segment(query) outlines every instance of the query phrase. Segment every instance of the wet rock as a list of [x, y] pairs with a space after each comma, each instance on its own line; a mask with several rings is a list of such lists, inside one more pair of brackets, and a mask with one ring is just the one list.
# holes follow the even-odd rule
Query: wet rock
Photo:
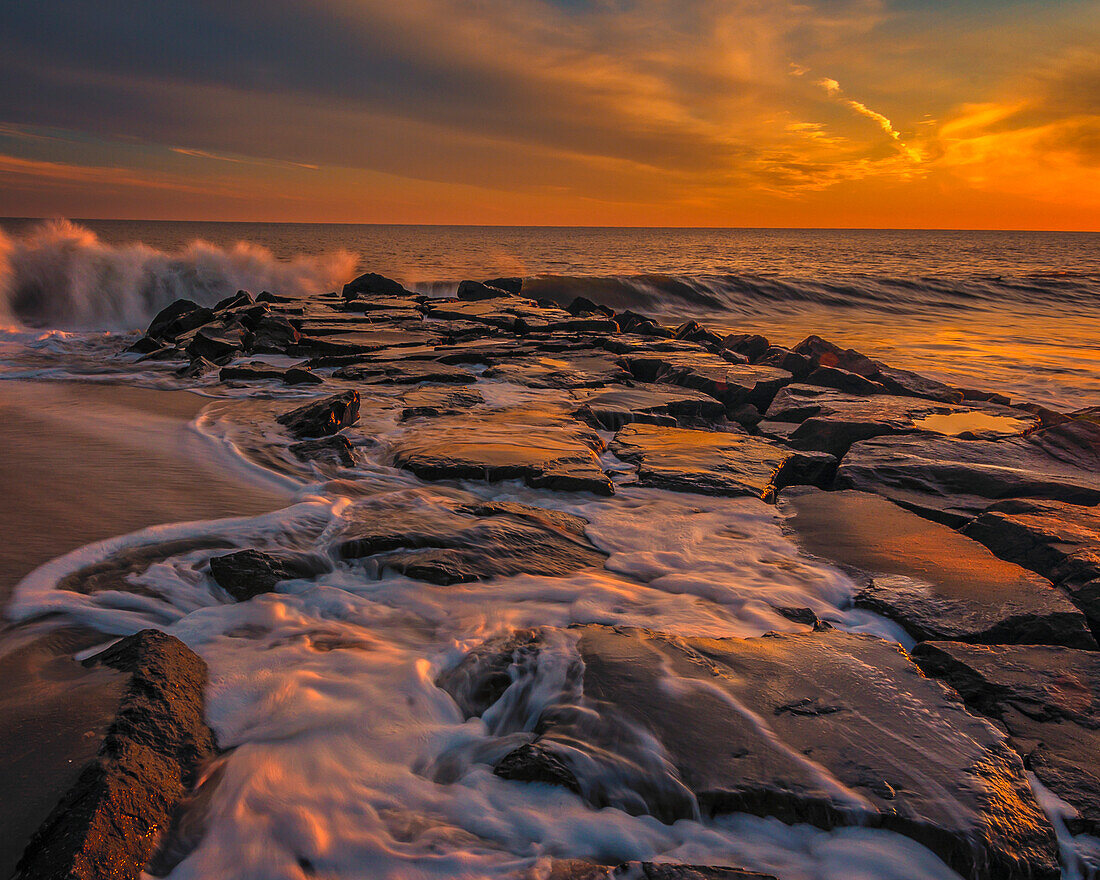
[[400, 329], [370, 327], [365, 329], [320, 337], [302, 336], [298, 343], [288, 347], [287, 353], [296, 356], [311, 357], [311, 366], [327, 366], [341, 363], [340, 358], [347, 358], [346, 363], [355, 362], [359, 356], [386, 349], [434, 345], [439, 339], [433, 333]]
[[353, 467], [355, 463], [354, 450], [347, 438], [339, 433], [329, 437], [295, 443], [289, 446], [289, 451], [300, 460], [313, 461], [335, 465], [341, 467]]
[[762, 410], [766, 409], [780, 389], [794, 378], [788, 373], [773, 367], [731, 363], [718, 356], [701, 350], [696, 352], [672, 352], [647, 356], [625, 356], [624, 363], [639, 381], [669, 383], [702, 391], [721, 401], [730, 409], [748, 403]]
[[456, 295], [459, 300], [473, 301], [513, 296], [513, 294], [506, 290], [484, 283], [466, 280], [460, 283]]
[[612, 308], [598, 304], [582, 296], [576, 296], [566, 308], [566, 311], [575, 316], [601, 315], [605, 317], [613, 318], [615, 314]]
[[1072, 833], [1100, 834], [1100, 677], [1100, 653], [1044, 646], [975, 646], [954, 642], [927, 642], [917, 646], [912, 656], [927, 674], [942, 679], [958, 691], [972, 711], [994, 718], [1007, 730], [1012, 745], [1043, 784], [1078, 812], [1066, 822]]
[[453, 386], [427, 386], [405, 393], [402, 397], [404, 408], [401, 416], [402, 420], [425, 417], [436, 417], [441, 415], [462, 413], [485, 402], [479, 390], [471, 388], [457, 388]]
[[584, 520], [571, 515], [518, 504], [479, 503], [470, 497], [469, 502], [446, 505], [436, 501], [430, 504], [416, 497], [374, 499], [359, 503], [344, 513], [347, 523], [339, 539], [339, 553], [345, 558], [373, 557], [375, 565], [422, 581], [444, 585], [522, 574], [561, 577], [587, 567], [601, 568], [606, 557], [584, 538]]
[[126, 348], [126, 351], [139, 354], [150, 354], [159, 350], [164, 347], [163, 343], [150, 336], [146, 335], [141, 337], [134, 343]]
[[258, 595], [270, 592], [282, 581], [314, 576], [325, 569], [317, 560], [284, 556], [276, 556], [252, 549], [248, 549], [225, 555], [213, 557], [210, 561], [211, 574], [215, 582], [236, 601], [246, 601]]
[[792, 384], [782, 389], [775, 397], [765, 416], [768, 422], [795, 423], [799, 426], [787, 434], [788, 440], [795, 448], [828, 452], [842, 457], [854, 443], [878, 437], [940, 430], [957, 433], [963, 428], [999, 429], [1004, 434], [1018, 433], [1034, 424], [1034, 420], [1023, 413], [994, 407], [979, 409], [953, 406], [920, 398], [881, 394], [865, 397], [805, 384]]
[[146, 334], [151, 338], [173, 340], [214, 320], [214, 312], [194, 302], [186, 299], [179, 299], [160, 311], [151, 322]]
[[[1054, 880], [1059, 874], [1055, 833], [1034, 798], [1019, 759], [1000, 732], [983, 719], [972, 717], [950, 689], [928, 678], [893, 644], [873, 637], [829, 630], [743, 639], [678, 638], [644, 630], [590, 625], [576, 628], [575, 676], [534, 722], [535, 744], [566, 765], [589, 803], [654, 815], [667, 822], [691, 817], [696, 806], [705, 815], [740, 811], [828, 828], [846, 825], [880, 827], [910, 837], [933, 851], [952, 868], [971, 880]], [[509, 700], [530, 689], [541, 651], [561, 651], [544, 630], [502, 642], [497, 657], [489, 644], [438, 683], [463, 695], [476, 692], [480, 674], [496, 682], [481, 694]], [[500, 692], [502, 669], [515, 682]]]
[[557, 388], [599, 387], [632, 379], [631, 374], [621, 366], [617, 358], [603, 352], [582, 352], [518, 360], [492, 366], [482, 374], [487, 378], [500, 379], [534, 387]]
[[575, 491], [590, 491], [604, 495], [612, 494], [611, 482], [600, 466], [598, 455], [603, 449], [603, 442], [591, 429], [563, 415], [533, 408], [515, 407], [437, 418], [419, 423], [396, 442], [393, 451], [394, 463], [427, 480], [466, 479], [494, 481], [521, 478], [531, 487]]
[[360, 397], [358, 391], [347, 391], [336, 395], [309, 403], [278, 416], [276, 421], [288, 429], [292, 435], [302, 438], [327, 436], [353, 424], [358, 420], [360, 407]]
[[397, 282], [376, 273], [366, 273], [344, 285], [342, 293], [345, 300], [353, 300], [366, 297], [382, 296], [411, 297], [412, 293]]
[[1082, 648], [1096, 647], [1083, 615], [1047, 580], [1019, 566], [997, 558], [987, 548], [945, 526], [917, 516], [880, 497], [853, 491], [822, 492], [808, 487], [786, 490], [779, 501], [800, 544], [809, 552], [856, 570], [863, 587], [855, 603], [895, 620], [917, 639], [945, 639], [991, 644], [1048, 644]]
[[321, 384], [323, 379], [307, 369], [300, 367], [281, 368], [262, 363], [246, 363], [221, 368], [219, 375], [220, 381], [243, 381], [274, 380], [281, 381], [289, 385], [312, 384]]
[[524, 280], [520, 277], [500, 277], [502, 278], [489, 279], [484, 282], [487, 286], [502, 290], [513, 295], [519, 295], [522, 291]]
[[77, 781], [31, 839], [16, 872], [19, 878], [137, 879], [153, 853], [160, 835], [168, 828], [174, 808], [193, 783], [200, 765], [214, 756], [215, 741], [204, 720], [204, 691], [207, 675], [206, 664], [177, 639], [156, 630], [143, 630], [90, 659], [86, 664], [106, 666], [130, 674], [116, 714], [96, 758], [84, 767]]
[[670, 426], [725, 422], [726, 412], [724, 405], [709, 395], [691, 389], [653, 384], [636, 384], [631, 387], [618, 387], [594, 392], [582, 398], [580, 407], [575, 414], [588, 423], [606, 430], [615, 431], [629, 423], [638, 422]]
[[964, 534], [982, 543], [999, 557], [1027, 568], [1052, 581], [1065, 591], [1088, 618], [1094, 632], [1100, 632], [1100, 507], [1087, 507], [1051, 501], [1035, 501], [1020, 499], [995, 503], [962, 529]]
[[610, 445], [611, 451], [624, 460], [638, 463], [638, 484], [645, 486], [711, 495], [747, 495], [772, 500], [777, 490], [795, 481], [812, 477], [823, 482], [830, 479], [835, 466], [835, 459], [817, 454], [810, 456], [743, 433], [728, 433], [636, 424], [621, 428]]
[[615, 320], [622, 332], [636, 334], [642, 336], [672, 339], [673, 334], [672, 330], [659, 324], [653, 318], [628, 310], [615, 314]]
[[175, 371], [177, 375], [184, 378], [197, 378], [219, 369], [217, 364], [203, 357], [197, 357], [188, 364]]
[[800, 381], [812, 371], [813, 365], [809, 359], [788, 349], [776, 346], [771, 346], [755, 361], [760, 365], [773, 366], [791, 373], [796, 380]]
[[573, 773], [561, 759], [537, 744], [528, 743], [506, 755], [494, 768], [495, 775], [508, 780], [557, 785], [579, 793], [580, 787]]
[[729, 334], [721, 342], [721, 347], [731, 350], [743, 355], [751, 362], [756, 362], [768, 351], [770, 346], [769, 342], [765, 337], [755, 334]]
[[238, 328], [232, 328], [222, 329], [214, 326], [201, 327], [188, 344], [186, 349], [187, 355], [193, 359], [200, 357], [215, 361], [225, 358], [231, 357], [245, 349], [245, 334], [243, 330]]
[[909, 437], [882, 437], [854, 444], [843, 460], [837, 476], [837, 487], [875, 492], [935, 520], [958, 527], [981, 514], [992, 502], [1016, 498], [1046, 499], [1087, 506], [1100, 505], [1100, 440], [1091, 446], [1087, 429], [1076, 422], [1036, 430], [1025, 437], [1010, 437], [998, 440], [973, 440], [924, 435]]
[[250, 349], [257, 353], [282, 353], [292, 346], [300, 342], [301, 335], [298, 329], [285, 317], [269, 315], [261, 318], [255, 325], [250, 343]]
[[[612, 867], [579, 860], [560, 860], [552, 863], [547, 880], [696, 880], [778, 880], [773, 876], [726, 866], [689, 865], [673, 863], [628, 862]], [[532, 872], [530, 880], [535, 880], [536, 875]]]
[[859, 374], [833, 367], [818, 367], [810, 372], [803, 381], [809, 385], [836, 389], [849, 394], [859, 395], [887, 394], [887, 389], [881, 384], [865, 378]]
[[816, 367], [829, 367], [838, 368], [873, 379], [878, 373], [878, 367], [871, 359], [852, 349], [844, 349], [816, 335], [811, 335], [793, 347], [793, 351], [807, 358]]
[[463, 368], [435, 361], [413, 360], [402, 360], [398, 361], [373, 361], [359, 365], [343, 367], [334, 371], [333, 378], [337, 379], [397, 384], [440, 383], [463, 384], [473, 384], [476, 380], [476, 376]]

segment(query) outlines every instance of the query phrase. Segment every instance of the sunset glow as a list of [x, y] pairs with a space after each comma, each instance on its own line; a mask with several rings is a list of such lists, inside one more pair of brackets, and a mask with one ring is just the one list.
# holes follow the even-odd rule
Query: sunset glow
[[114, 16], [92, 0], [11, 4], [0, 15], [0, 209], [2, 215], [415, 223], [1100, 229], [1100, 6], [1091, 2], [971, 1], [924, 5], [908, 0], [686, 0], [402, 0], [312, 0], [295, 4], [162, 2]]

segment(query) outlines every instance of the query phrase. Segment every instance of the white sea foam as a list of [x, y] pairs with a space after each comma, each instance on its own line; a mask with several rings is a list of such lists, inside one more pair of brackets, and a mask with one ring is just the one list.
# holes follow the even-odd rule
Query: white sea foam
[[122, 331], [143, 328], [160, 309], [179, 298], [187, 298], [208, 306], [242, 288], [257, 293], [266, 288], [290, 295], [308, 295], [334, 289], [352, 276], [358, 259], [347, 250], [280, 262], [269, 249], [244, 241], [225, 249], [198, 240], [175, 252], [162, 252], [140, 243], [114, 245], [103, 242], [90, 230], [63, 219], [44, 223], [19, 237], [0, 231], [0, 324], [28, 327]]

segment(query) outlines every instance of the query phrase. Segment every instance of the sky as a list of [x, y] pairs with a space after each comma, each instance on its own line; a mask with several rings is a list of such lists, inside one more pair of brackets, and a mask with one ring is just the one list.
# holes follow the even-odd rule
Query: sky
[[271, 221], [543, 225], [956, 228], [1100, 230], [1100, 2], [1093, 0], [293, 0], [30, 0], [0, 4], [0, 216]]

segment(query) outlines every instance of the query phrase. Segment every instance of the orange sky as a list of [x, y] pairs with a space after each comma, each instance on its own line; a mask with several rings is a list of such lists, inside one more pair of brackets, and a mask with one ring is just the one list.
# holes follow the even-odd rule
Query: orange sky
[[321, 0], [277, 5], [228, 0], [214, 8], [184, 0], [164, 0], [137, 16], [106, 18], [96, 0], [45, 0], [0, 10], [0, 215], [414, 223], [1100, 229], [1100, 3], [993, 0], [930, 4], [907, 0], [480, 0]]

